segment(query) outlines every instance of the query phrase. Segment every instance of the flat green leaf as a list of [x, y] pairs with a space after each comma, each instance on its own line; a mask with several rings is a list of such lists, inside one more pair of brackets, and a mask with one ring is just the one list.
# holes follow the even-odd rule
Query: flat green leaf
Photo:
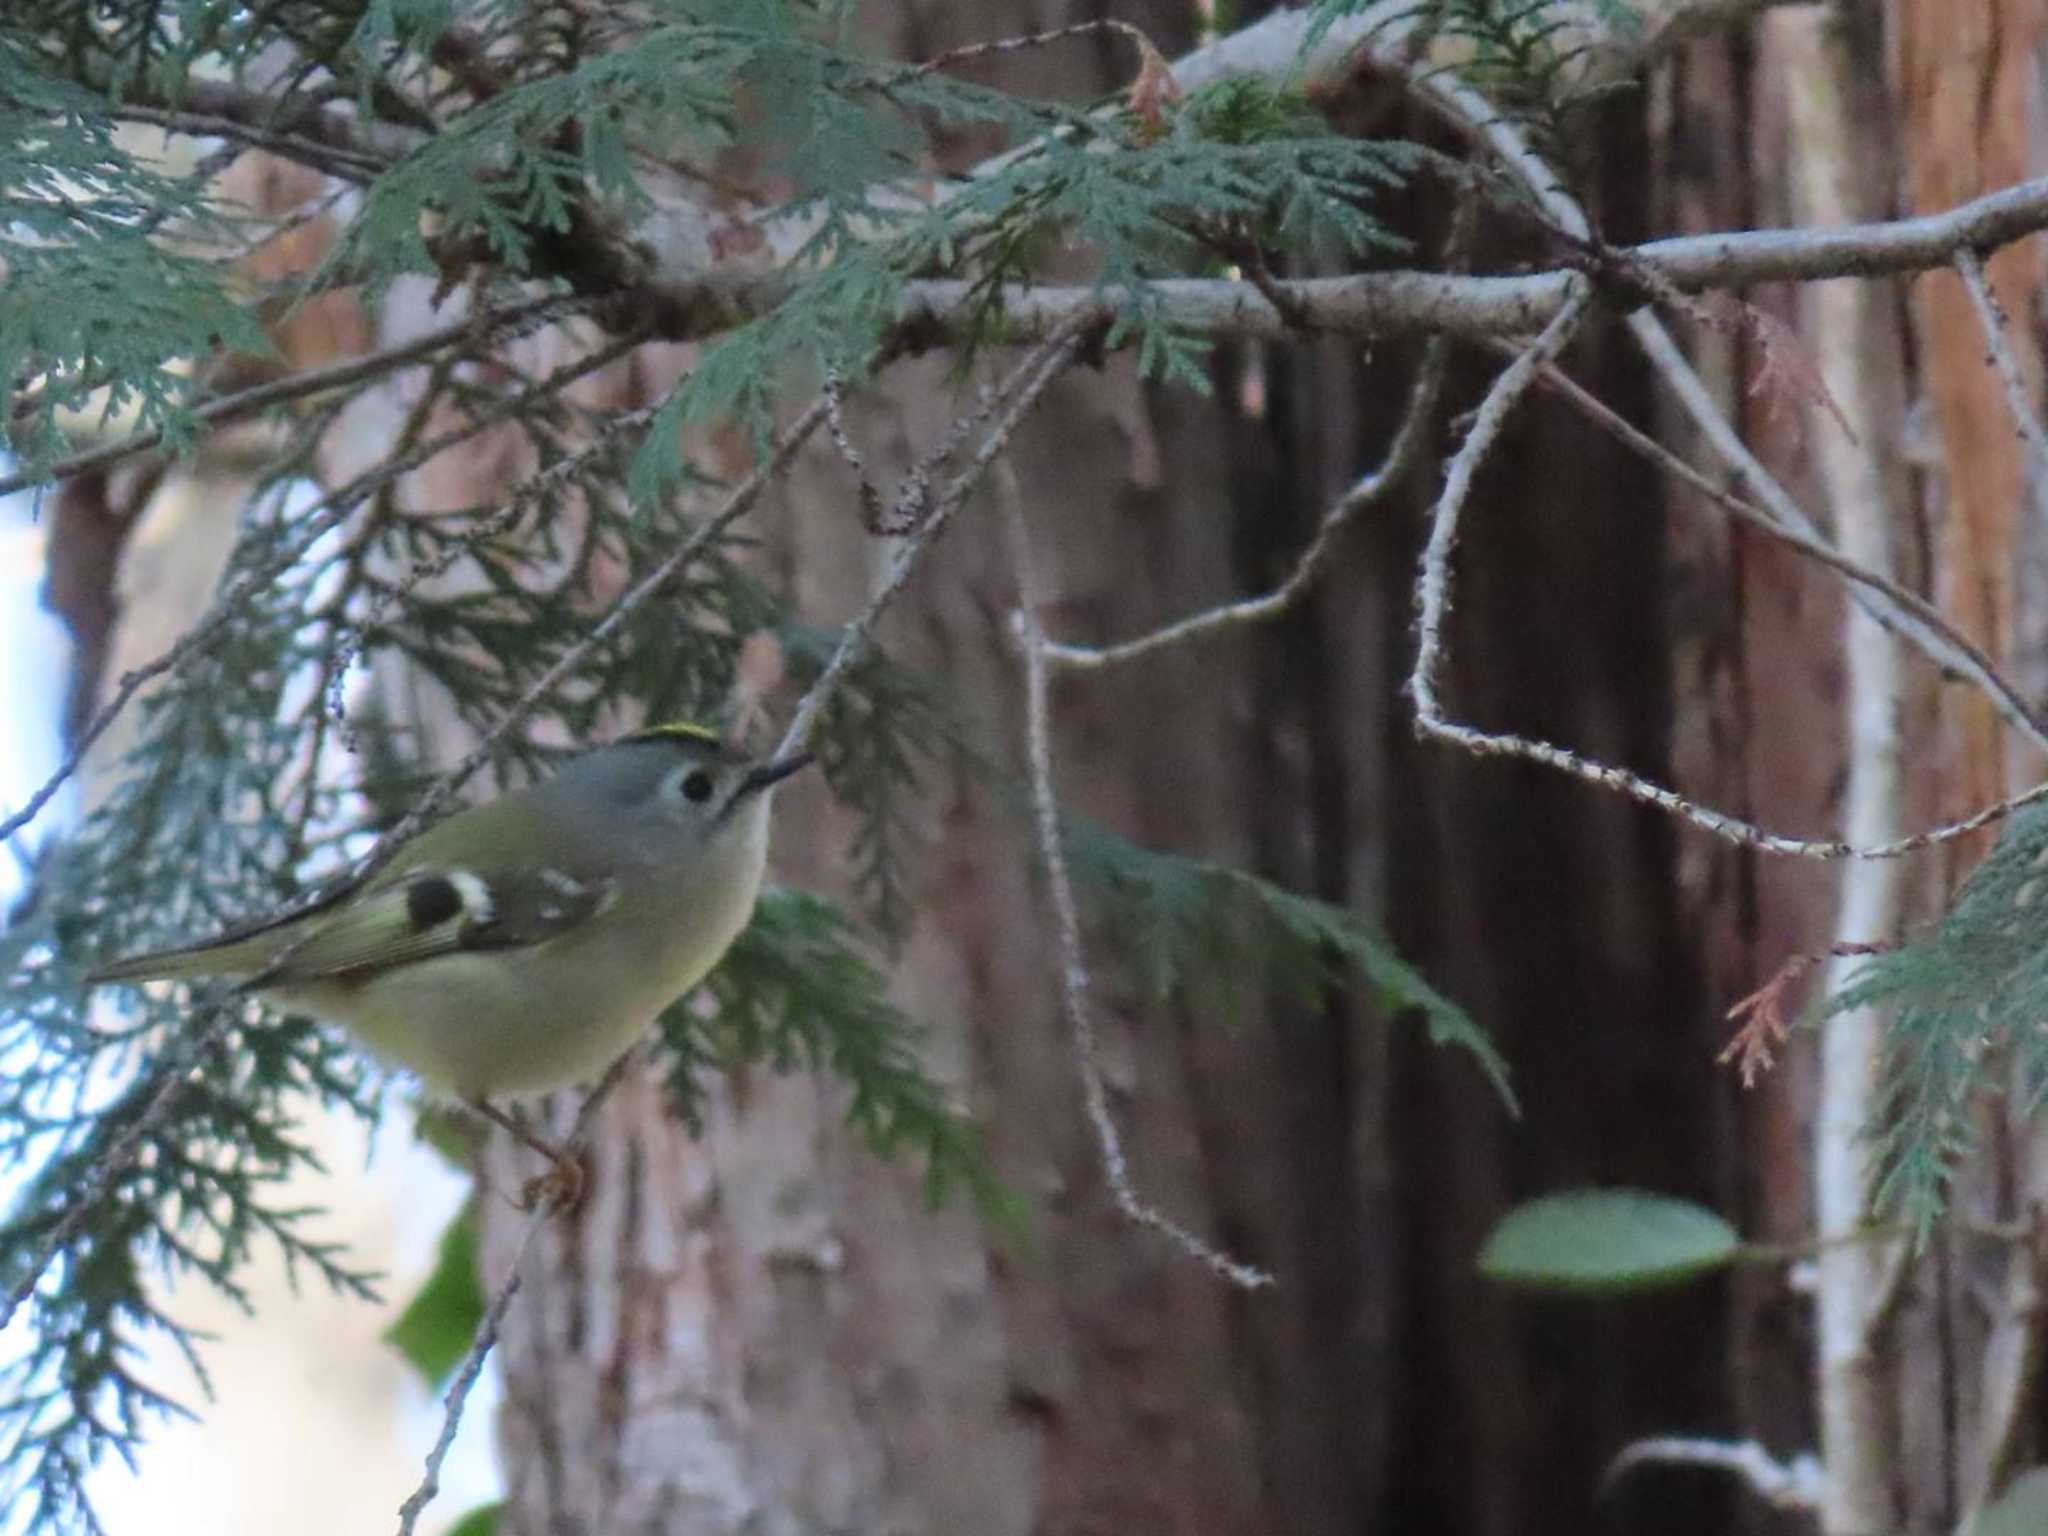
[[430, 1387], [439, 1388], [467, 1353], [486, 1305], [477, 1262], [478, 1235], [473, 1210], [466, 1206], [444, 1233], [435, 1270], [383, 1337], [420, 1371]]
[[496, 1536], [500, 1514], [504, 1506], [501, 1501], [476, 1507], [465, 1514], [446, 1532], [446, 1536]]
[[1971, 1536], [2037, 1536], [2048, 1529], [2048, 1467], [2035, 1467], [2014, 1478], [2000, 1498], [1980, 1512], [1971, 1529]]
[[1689, 1202], [1643, 1192], [1615, 1189], [1587, 1189], [1542, 1196], [1511, 1211], [1490, 1234], [1477, 1262], [1481, 1274], [1496, 1281], [1535, 1288], [1599, 1293], [1649, 1289], [1677, 1284], [1731, 1263], [1742, 1247], [1738, 1234], [1720, 1215]]

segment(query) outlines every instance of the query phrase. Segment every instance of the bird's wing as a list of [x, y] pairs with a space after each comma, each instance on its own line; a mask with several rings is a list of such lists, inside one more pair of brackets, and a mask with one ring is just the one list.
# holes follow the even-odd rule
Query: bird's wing
[[616, 882], [543, 867], [494, 870], [416, 865], [382, 873], [366, 885], [342, 887], [312, 906], [277, 921], [198, 945], [126, 958], [91, 973], [93, 983], [222, 975], [261, 976], [266, 987], [403, 966], [449, 952], [516, 948], [542, 943], [599, 916], [615, 900]]
[[551, 867], [498, 870], [415, 867], [339, 906], [301, 939], [277, 954], [265, 985], [287, 986], [295, 982], [391, 969], [452, 952], [513, 949], [540, 944], [593, 920], [610, 906], [617, 890], [613, 881], [577, 877]]
[[91, 983], [212, 976], [264, 977], [266, 984], [408, 963], [456, 949], [503, 947], [540, 941], [592, 915], [608, 895], [587, 872], [490, 867], [471, 856], [476, 847], [530, 847], [550, 829], [523, 790], [452, 815], [409, 840], [388, 865], [366, 879], [344, 879], [292, 913], [189, 946], [122, 958], [89, 974]]

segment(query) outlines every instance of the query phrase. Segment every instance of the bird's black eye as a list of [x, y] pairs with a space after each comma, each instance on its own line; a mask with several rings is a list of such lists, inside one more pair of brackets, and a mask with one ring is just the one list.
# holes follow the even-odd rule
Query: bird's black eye
[[700, 769], [691, 772], [683, 779], [681, 789], [685, 798], [694, 803], [702, 803], [710, 797], [714, 787], [711, 775]]

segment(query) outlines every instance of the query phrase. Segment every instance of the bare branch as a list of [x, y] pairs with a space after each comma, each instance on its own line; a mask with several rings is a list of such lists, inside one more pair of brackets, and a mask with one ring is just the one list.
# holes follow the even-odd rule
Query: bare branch
[[[1533, 332], [1556, 314], [1578, 269], [1563, 267], [1517, 276], [1484, 276], [1397, 270], [1273, 282], [1284, 308], [1249, 280], [1163, 279], [1145, 286], [1144, 297], [1173, 327], [1193, 333], [1280, 341], [1298, 336], [1300, 330], [1359, 338], [1438, 333], [1481, 339]], [[1682, 294], [1745, 288], [1763, 282], [1906, 274], [1950, 265], [1959, 249], [1994, 249], [2048, 228], [2048, 177], [2010, 187], [1932, 216], [1835, 228], [1721, 232], [1614, 248], [1616, 261], [1650, 272]], [[644, 316], [663, 339], [700, 339], [732, 329], [781, 305], [799, 280], [793, 273], [724, 269], [663, 272], [620, 311]], [[1023, 342], [1042, 338], [1070, 322], [1108, 323], [1137, 298], [1126, 286], [1042, 284], [1002, 290], [1005, 336]], [[986, 321], [988, 290], [970, 281], [933, 279], [906, 283], [896, 305], [893, 341], [910, 350], [965, 338]], [[1562, 228], [1587, 241], [1582, 216], [1571, 221], [1548, 209]]]
[[1974, 247], [1964, 247], [1955, 252], [1953, 263], [1968, 292], [1984, 332], [1989, 360], [1999, 375], [2017, 431], [2033, 455], [2037, 473], [2048, 473], [2048, 444], [2008, 337], [2009, 322], [1987, 276], [1981, 255]]
[[1087, 1114], [1094, 1132], [1106, 1179], [1117, 1208], [1135, 1224], [1153, 1230], [1234, 1286], [1251, 1291], [1273, 1284], [1271, 1274], [1225, 1254], [1141, 1198], [1134, 1187], [1120, 1135], [1110, 1110], [1094, 1021], [1089, 1002], [1090, 981], [1081, 940], [1078, 910], [1061, 842], [1050, 738], [1047, 645], [1037, 614], [1037, 599], [1021, 502], [1012, 474], [1004, 465], [1006, 510], [1020, 590], [1020, 606], [1013, 620], [1026, 672], [1027, 758], [1038, 846], [1053, 901], [1061, 966], [1062, 996]]
[[[1427, 624], [1432, 572], [1428, 552], [1417, 590], [1423, 600], [1425, 625], [1413, 681], [1425, 685], [1417, 694], [1418, 728], [1484, 755], [1516, 756], [1545, 764], [1676, 815], [1719, 837], [1764, 851], [1813, 858], [1891, 858], [1970, 835], [2035, 801], [2048, 798], [2048, 782], [1961, 820], [1910, 837], [1860, 846], [1845, 841], [1792, 839], [1773, 834], [1733, 817], [1695, 805], [1675, 792], [1622, 768], [1595, 763], [1551, 743], [1446, 723], [1438, 712], [1424, 663], [1433, 671], [1440, 641]], [[1836, 236], [1882, 230], [1885, 256], [1928, 253], [1924, 241], [1947, 242], [1947, 259], [1985, 243], [1970, 238], [1966, 229], [1978, 220], [1995, 225], [2048, 208], [2048, 179], [2037, 179], [1924, 219], [1814, 231], [1820, 243], [1807, 245], [1804, 232], [1770, 232], [1751, 253], [1774, 258], [1843, 248], [1831, 244]], [[1630, 329], [1710, 444], [1752, 485], [1787, 527], [1804, 532], [1816, 545], [1826, 542], [1792, 497], [1748, 449], [1654, 314], [1639, 308], [1628, 317]], [[1593, 238], [1586, 216], [1512, 124], [1481, 95], [1444, 71], [1408, 72], [1411, 88], [1455, 119], [1497, 154], [1565, 233], [1578, 241]], [[2048, 748], [2048, 740], [2028, 707], [1972, 647], [1959, 652], [1906, 608], [1892, 607], [1887, 618], [1931, 659], [1975, 680], [2029, 738]], [[1428, 549], [1440, 555], [1433, 575], [1446, 581], [1450, 533], [1438, 519]], [[1702, 242], [1657, 242], [1620, 255], [1631, 262]], [[1859, 599], [1866, 608], [1888, 600], [1867, 586]], [[1740, 237], [1711, 235], [1705, 242], [1729, 250]], [[1456, 512], [1448, 476], [1442, 508]], [[1668, 267], [1660, 276], [1686, 286]], [[1790, 271], [1783, 276], [1819, 276], [1814, 272]]]
[[1417, 708], [1419, 729], [1464, 744], [1465, 727], [1447, 727], [1436, 697], [1434, 680], [1444, 648], [1442, 625], [1449, 605], [1450, 557], [1457, 536], [1458, 524], [1477, 469], [1495, 444], [1509, 414], [1570, 337], [1590, 307], [1592, 289], [1581, 280], [1564, 308], [1495, 380], [1481, 404], [1463, 443], [1446, 469], [1444, 485], [1431, 515], [1431, 534], [1426, 543], [1416, 588], [1418, 647], [1407, 689]]
[[1887, 859], [1964, 837], [2048, 796], [2048, 782], [1956, 822], [1897, 840], [1861, 846], [1846, 841], [1798, 839], [1772, 833], [1730, 815], [1699, 806], [1676, 792], [1622, 767], [1590, 760], [1555, 744], [1510, 733], [1491, 733], [1445, 717], [1433, 682], [1444, 651], [1443, 622], [1450, 599], [1450, 554], [1474, 471], [1496, 439], [1508, 410], [1533, 382], [1586, 308], [1586, 290], [1577, 305], [1568, 306], [1496, 381], [1482, 405], [1472, 429], [1447, 470], [1417, 581], [1418, 649], [1407, 689], [1415, 704], [1417, 731], [1482, 756], [1508, 756], [1540, 763], [1672, 814], [1715, 836], [1765, 852], [1818, 859]]
[[440, 1431], [426, 1458], [421, 1482], [399, 1507], [398, 1536], [413, 1536], [418, 1519], [440, 1491], [440, 1470], [456, 1438], [468, 1399], [497, 1340], [501, 1325], [521, 1282], [520, 1269], [552, 1208], [543, 1205], [529, 1216], [504, 1280], [490, 1298], [469, 1348], [443, 1398], [444, 1416]]
[[[1557, 313], [1576, 271], [1560, 268], [1519, 276], [1473, 276], [1422, 271], [1379, 271], [1328, 278], [1277, 280], [1273, 288], [1287, 297], [1285, 310], [1249, 280], [1166, 279], [1146, 286], [1145, 295], [1175, 327], [1203, 335], [1282, 340], [1306, 330], [1360, 338], [1426, 333], [1487, 339], [1535, 330]], [[1617, 258], [1655, 274], [1681, 294], [1745, 288], [1764, 282], [1900, 275], [1951, 265], [1960, 250], [1998, 248], [2048, 227], [2048, 178], [2036, 178], [1931, 216], [1834, 228], [1737, 231], [1667, 239], [1616, 249]], [[1005, 335], [1030, 340], [1075, 317], [1108, 322], [1135, 297], [1121, 287], [1045, 285], [1004, 292]], [[966, 281], [934, 280], [906, 284], [896, 315], [900, 333], [925, 340], [948, 339], [976, 324], [987, 291]], [[713, 317], [728, 309], [718, 329], [781, 301], [783, 279], [733, 274], [721, 280], [698, 278], [664, 293], [662, 304], [676, 316]]]
[[222, 139], [238, 146], [262, 150], [336, 178], [359, 185], [367, 185], [391, 166], [388, 159], [353, 148], [325, 144], [233, 117], [210, 114], [202, 111], [165, 108], [129, 101], [112, 108], [108, 115], [115, 119], [153, 127], [169, 134]]
[[881, 504], [880, 494], [866, 472], [862, 456], [852, 441], [843, 420], [844, 379], [834, 366], [825, 370], [821, 394], [825, 409], [825, 426], [830, 439], [854, 475], [863, 524], [872, 534], [904, 533], [908, 529], [889, 523], [885, 518]]
[[906, 70], [899, 78], [907, 81], [962, 63], [989, 57], [1004, 56], [1040, 48], [1079, 36], [1107, 33], [1131, 40], [1142, 52], [1155, 51], [1150, 39], [1142, 30], [1127, 22], [1111, 18], [1096, 18], [1053, 28], [1034, 33], [963, 45], [947, 50]]
[[1338, 535], [1356, 513], [1378, 502], [1412, 473], [1441, 389], [1448, 346], [1440, 339], [1431, 344], [1397, 430], [1381, 465], [1361, 478], [1325, 512], [1308, 547], [1283, 581], [1268, 593], [1208, 609], [1131, 640], [1095, 649], [1047, 641], [1045, 650], [1048, 661], [1077, 670], [1093, 670], [1127, 661], [1216, 631], [1263, 622], [1286, 612], [1312, 587], [1335, 546]]
[[[520, 1285], [523, 1264], [544, 1225], [560, 1208], [558, 1203], [544, 1201], [528, 1212], [505, 1276], [491, 1296], [462, 1363], [443, 1398], [444, 1422], [425, 1460], [421, 1482], [400, 1506], [398, 1536], [413, 1536], [418, 1518], [438, 1494], [440, 1471], [458, 1433], [465, 1408]], [[577, 1158], [587, 1149], [599, 1108], [632, 1068], [639, 1052], [629, 1049], [613, 1062], [580, 1107], [564, 1151]]]
[[899, 544], [891, 570], [860, 613], [848, 623], [828, 663], [800, 701], [775, 755], [782, 759], [805, 748], [818, 717], [853, 662], [861, 655], [879, 618], [905, 586], [931, 544], [976, 487], [1048, 384], [1068, 365], [1079, 345], [1083, 328], [1076, 325], [1053, 336], [1031, 353], [983, 402], [978, 415], [987, 416], [999, 402], [1005, 405], [966, 468], [949, 484], [939, 501]]
[[1866, 606], [1871, 618], [1917, 644], [1930, 637], [1942, 657], [1962, 657], [1968, 665], [1947, 667], [1984, 691], [2004, 718], [2023, 731], [2048, 743], [2048, 724], [1976, 644], [1953, 627], [1941, 610], [1919, 594], [1853, 561], [1824, 540], [1803, 530], [1818, 526], [1802, 512], [1800, 525], [1788, 526], [1764, 508], [1720, 486], [1632, 424], [1554, 365], [1544, 370], [1544, 382], [1622, 444], [1767, 537], [1838, 573], [1844, 580], [1884, 599]]
[[[1826, 543], [1818, 525], [1744, 443], [1666, 328], [1652, 315], [1640, 311], [1627, 322], [1633, 335], [1706, 442], [1753, 491], [1782, 526], [1799, 532], [1817, 545]], [[1906, 609], [1874, 595], [1859, 599], [1874, 618], [1881, 616], [1938, 666], [1969, 679], [1991, 699], [2007, 722], [2038, 746], [2048, 751], [2048, 731], [2025, 699], [1991, 667], [1974, 645], [1961, 649]]]

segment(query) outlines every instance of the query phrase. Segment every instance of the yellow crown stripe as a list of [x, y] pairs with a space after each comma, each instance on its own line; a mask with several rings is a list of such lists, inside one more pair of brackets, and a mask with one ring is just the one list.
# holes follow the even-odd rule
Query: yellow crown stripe
[[655, 742], [677, 740], [696, 741], [715, 748], [722, 746], [721, 737], [715, 729], [700, 723], [686, 720], [677, 720], [648, 727], [622, 738], [622, 743]]

